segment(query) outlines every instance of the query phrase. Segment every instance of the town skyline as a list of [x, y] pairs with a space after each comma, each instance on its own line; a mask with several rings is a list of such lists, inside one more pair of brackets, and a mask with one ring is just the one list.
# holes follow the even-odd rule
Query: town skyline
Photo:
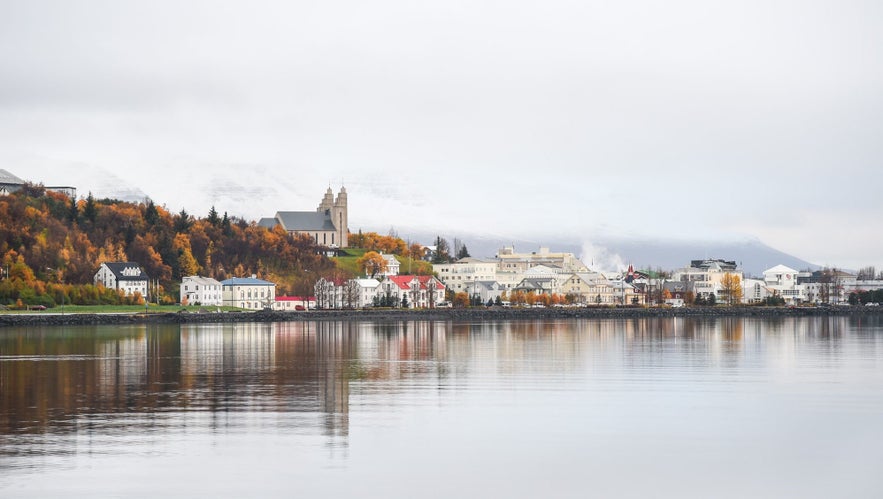
[[315, 192], [344, 184], [353, 191], [351, 228], [423, 227], [429, 219], [434, 229], [542, 239], [561, 234], [578, 235], [581, 244], [618, 237], [684, 241], [755, 239], [820, 266], [883, 266], [883, 242], [872, 223], [883, 214], [875, 189], [883, 179], [879, 88], [883, 85], [883, 14], [868, 2], [785, 2], [711, 6], [686, 0], [667, 4], [638, 0], [618, 3], [510, 2], [504, 10], [491, 1], [441, 6], [392, 1], [371, 5], [344, 1], [331, 4], [211, 2], [175, 5], [175, 16], [168, 16], [171, 3], [21, 2], [5, 6], [0, 29], [0, 164], [23, 177], [42, 176], [46, 182], [86, 185], [112, 173], [115, 187], [146, 195], [176, 210], [204, 213], [213, 205], [252, 220], [274, 211], [310, 207]]

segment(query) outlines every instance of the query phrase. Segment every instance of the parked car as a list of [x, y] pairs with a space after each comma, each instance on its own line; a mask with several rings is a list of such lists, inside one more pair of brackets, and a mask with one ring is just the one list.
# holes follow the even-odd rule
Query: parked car
[[43, 305], [36, 305], [30, 307], [30, 310], [35, 310], [42, 311], [47, 309], [47, 307]]

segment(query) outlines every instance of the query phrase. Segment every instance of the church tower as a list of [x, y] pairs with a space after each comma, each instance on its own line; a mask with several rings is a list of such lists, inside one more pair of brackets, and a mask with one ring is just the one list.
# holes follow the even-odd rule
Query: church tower
[[341, 187], [341, 189], [335, 201], [334, 201], [332, 210], [333, 222], [338, 232], [338, 239], [340, 242], [340, 247], [343, 248], [348, 247], [348, 208], [347, 193], [345, 187]]
[[348, 246], [348, 206], [346, 188], [342, 187], [336, 199], [331, 188], [329, 186], [317, 210], [317, 212], [326, 214], [331, 221], [335, 228], [335, 235], [334, 240], [338, 247], [344, 248]]

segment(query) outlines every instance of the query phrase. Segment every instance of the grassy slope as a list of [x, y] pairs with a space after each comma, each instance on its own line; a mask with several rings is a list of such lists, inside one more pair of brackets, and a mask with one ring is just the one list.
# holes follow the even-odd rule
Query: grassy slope
[[[365, 254], [369, 250], [353, 248], [348, 248], [344, 250], [347, 255], [339, 257], [333, 258], [338, 268], [350, 275], [357, 276], [364, 276], [364, 271], [357, 266], [356, 261]], [[432, 266], [427, 262], [417, 261], [413, 261], [410, 266], [411, 272], [415, 274], [420, 273], [425, 274], [432, 273]], [[400, 264], [400, 273], [404, 274], [408, 273], [409, 264], [408, 263], [408, 258], [395, 255]]]

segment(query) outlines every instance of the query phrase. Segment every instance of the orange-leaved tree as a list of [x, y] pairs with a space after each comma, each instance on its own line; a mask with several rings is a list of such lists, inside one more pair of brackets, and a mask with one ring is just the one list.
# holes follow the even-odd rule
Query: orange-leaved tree
[[364, 268], [366, 274], [373, 278], [378, 274], [380, 274], [387, 270], [387, 260], [381, 255], [374, 251], [368, 251], [356, 261], [359, 268]]

